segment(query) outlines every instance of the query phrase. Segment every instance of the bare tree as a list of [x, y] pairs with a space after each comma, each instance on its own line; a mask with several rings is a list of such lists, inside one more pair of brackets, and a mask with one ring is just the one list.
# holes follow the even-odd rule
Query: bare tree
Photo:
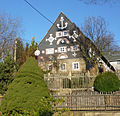
[[17, 35], [18, 31], [18, 20], [16, 18], [12, 18], [12, 17], [5, 14], [3, 15], [4, 14], [0, 14], [0, 59], [4, 53], [5, 55], [6, 53], [6, 52], [11, 51], [12, 47], [13, 49], [14, 39]]
[[114, 37], [112, 33], [107, 30], [107, 25], [105, 20], [103, 19], [105, 18], [100, 17], [94, 18], [96, 17], [88, 17], [84, 22], [84, 24], [81, 28], [82, 31], [85, 35], [86, 36], [92, 41], [101, 52], [104, 51], [108, 51], [112, 49], [112, 46], [114, 42]]

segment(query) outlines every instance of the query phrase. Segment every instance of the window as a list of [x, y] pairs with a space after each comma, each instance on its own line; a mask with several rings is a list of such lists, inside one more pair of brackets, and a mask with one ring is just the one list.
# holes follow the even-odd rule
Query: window
[[65, 31], [63, 31], [63, 36], [69, 36], [69, 31], [67, 30]]
[[49, 48], [47, 49], [46, 50], [46, 54], [54, 54], [54, 48]]
[[61, 65], [60, 63], [60, 69], [61, 71], [65, 71], [66, 69], [66, 63], [62, 63]]
[[48, 70], [51, 71], [52, 70], [52, 66], [51, 63], [48, 67]]
[[56, 32], [56, 37], [57, 37], [69, 36], [69, 30], [64, 30], [66, 31], [60, 31]]
[[67, 47], [65, 46], [63, 47], [59, 47], [58, 50], [61, 54], [61, 52], [66, 52], [67, 50], [66, 51]]
[[60, 33], [59, 31], [58, 36], [61, 37], [62, 35], [61, 31]]
[[78, 47], [79, 46], [73, 46], [73, 51], [77, 51]]
[[79, 45], [73, 45], [75, 46], [71, 46], [71, 50], [72, 52], [75, 51], [79, 51]]
[[56, 37], [62, 37], [62, 32], [60, 31], [58, 32], [56, 32]]
[[79, 70], [79, 63], [78, 62], [74, 62], [72, 63], [73, 67], [73, 70]]
[[61, 47], [60, 50], [60, 52], [65, 52], [65, 48], [63, 47]]
[[66, 30], [64, 33], [64, 35], [65, 37], [68, 33]]

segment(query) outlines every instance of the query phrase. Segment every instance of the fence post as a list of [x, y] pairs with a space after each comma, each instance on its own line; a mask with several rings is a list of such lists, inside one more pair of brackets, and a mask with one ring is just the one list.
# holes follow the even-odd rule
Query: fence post
[[59, 78], [60, 86], [60, 93], [62, 92], [63, 86], [63, 82], [62, 84], [63, 79], [61, 78]]

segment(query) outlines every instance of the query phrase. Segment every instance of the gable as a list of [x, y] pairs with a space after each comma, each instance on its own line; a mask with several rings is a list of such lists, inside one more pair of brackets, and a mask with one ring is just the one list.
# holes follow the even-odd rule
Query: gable
[[[75, 27], [74, 23], [73, 23], [61, 12], [51, 27], [48, 31], [47, 33], [38, 46], [38, 50], [39, 48], [41, 55], [40, 53], [40, 57], [42, 54], [50, 55], [51, 54], [56, 54], [60, 55], [61, 54], [60, 51], [60, 49], [62, 53], [62, 49], [65, 49], [61, 47], [65, 47], [66, 54], [65, 55], [66, 57], [64, 58], [75, 58], [80, 57], [79, 53], [78, 56], [72, 55], [76, 53], [71, 53], [71, 49], [74, 44], [71, 44], [70, 46], [71, 41], [75, 42], [75, 38], [74, 40], [73, 37], [74, 36], [78, 36], [76, 31], [75, 30], [74, 31]], [[73, 36], [71, 35], [73, 34]], [[73, 50], [72, 52], [74, 52]]]

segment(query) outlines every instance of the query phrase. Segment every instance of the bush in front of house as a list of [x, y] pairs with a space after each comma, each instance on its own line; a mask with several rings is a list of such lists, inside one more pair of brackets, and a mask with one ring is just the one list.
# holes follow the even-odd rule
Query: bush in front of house
[[118, 91], [120, 87], [120, 81], [116, 75], [115, 73], [109, 72], [104, 72], [106, 73], [99, 74], [96, 78], [94, 82], [94, 89], [100, 92], [111, 92]]
[[52, 107], [50, 103], [51, 102], [50, 93], [48, 88], [46, 84], [43, 79], [43, 75], [42, 71], [37, 65], [37, 63], [35, 59], [31, 57], [23, 64], [23, 65], [18, 72], [18, 73], [13, 81], [8, 88], [8, 90], [2, 101], [1, 108], [2, 113], [6, 115], [12, 114], [12, 113], [16, 112], [19, 114], [23, 114], [24, 112], [33, 113], [31, 112], [36, 113], [39, 111], [39, 116], [48, 115], [48, 116], [52, 115]]

